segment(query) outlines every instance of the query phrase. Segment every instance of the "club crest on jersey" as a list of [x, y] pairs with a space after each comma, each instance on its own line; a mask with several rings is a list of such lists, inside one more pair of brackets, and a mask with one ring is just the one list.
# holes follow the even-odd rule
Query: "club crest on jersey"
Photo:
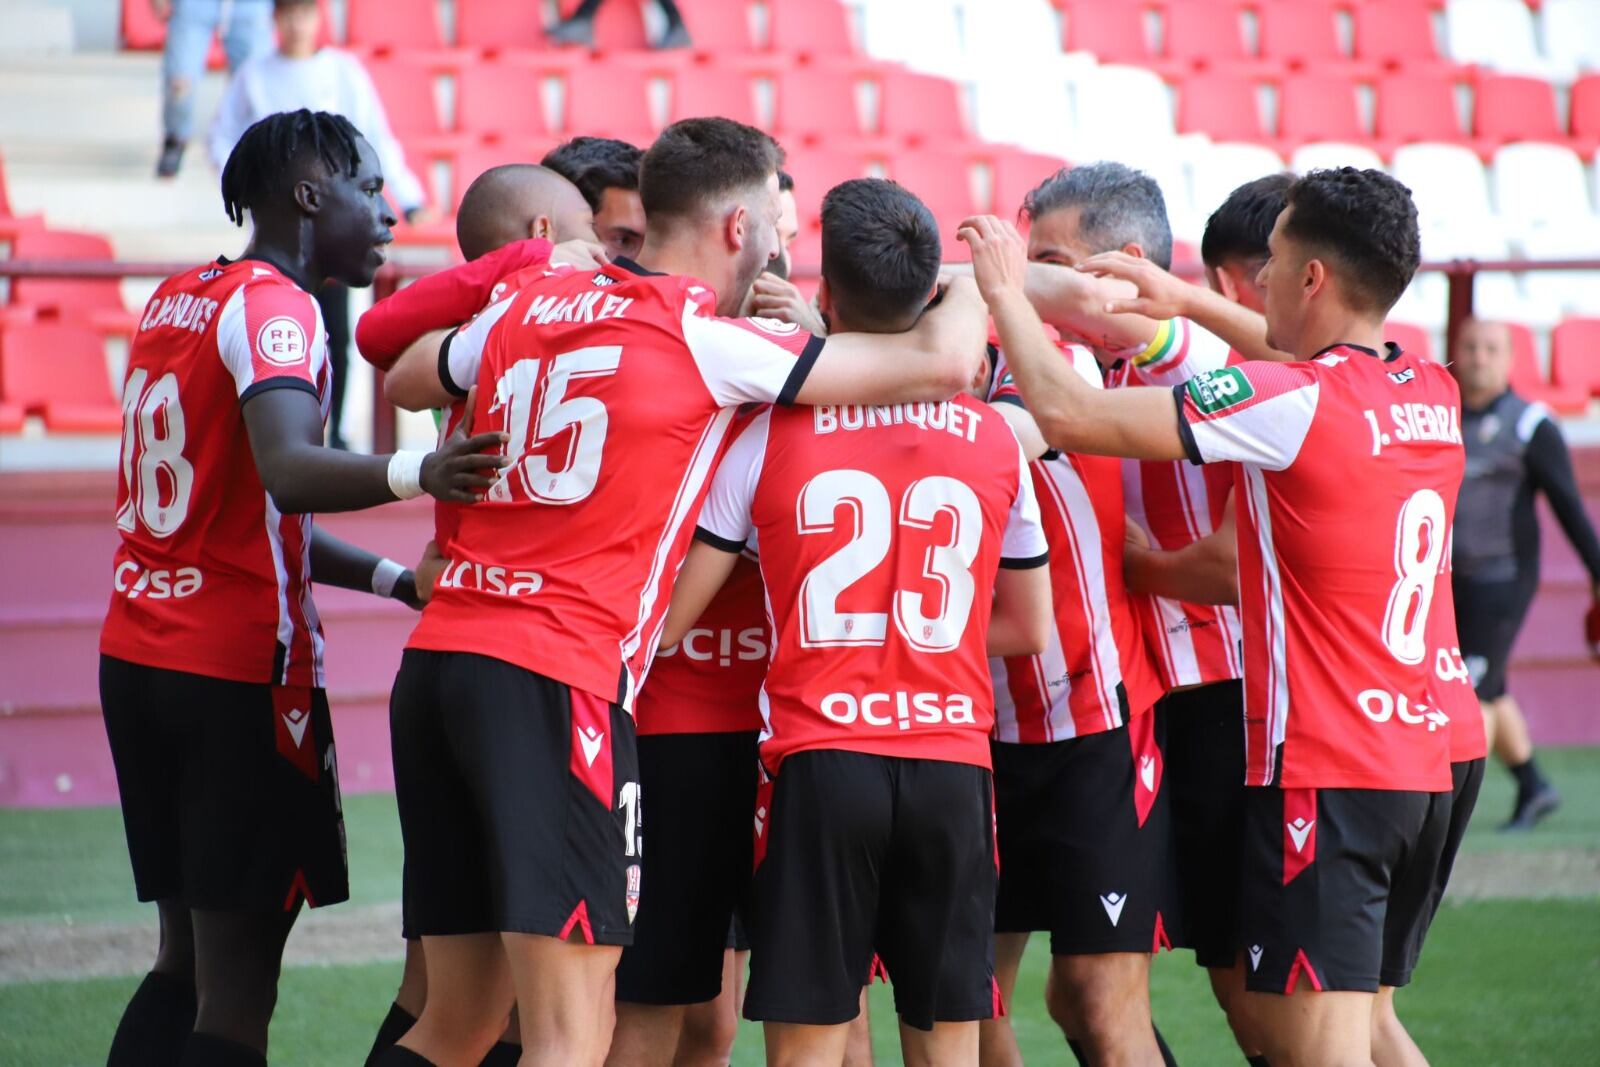
[[1195, 376], [1188, 382], [1187, 388], [1193, 402], [1202, 413], [1211, 414], [1230, 408], [1253, 397], [1254, 390], [1247, 376], [1237, 368], [1223, 368]]
[[632, 864], [626, 870], [626, 881], [625, 905], [629, 923], [632, 924], [635, 920], [639, 905], [640, 897], [641, 867], [637, 864]]
[[280, 366], [294, 366], [306, 361], [308, 347], [305, 332], [298, 321], [289, 316], [278, 316], [265, 321], [256, 334], [256, 350], [267, 362]]

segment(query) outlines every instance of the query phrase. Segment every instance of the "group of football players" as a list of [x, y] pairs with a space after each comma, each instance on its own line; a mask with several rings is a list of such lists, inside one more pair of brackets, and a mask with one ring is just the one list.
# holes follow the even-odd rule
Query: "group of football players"
[[[457, 214], [463, 264], [406, 286], [362, 317], [356, 340], [400, 408], [443, 411], [438, 449], [365, 457], [322, 447], [329, 381], [314, 291], [326, 281], [370, 285], [394, 223], [371, 148], [345, 119], [304, 111], [267, 117], [244, 134], [222, 177], [227, 211], [253, 227], [246, 253], [173, 276], [151, 298], [129, 354], [113, 598], [101, 642], [101, 687], [139, 898], [159, 903], [162, 947], [117, 1028], [110, 1064], [263, 1065], [283, 945], [299, 909], [348, 897], [343, 828], [313, 581], [369, 591], [422, 609], [392, 690], [391, 733], [404, 862], [405, 973], [368, 1064], [725, 1064], [739, 1016], [763, 1022], [769, 1064], [868, 1064], [863, 987], [890, 981], [907, 1064], [1020, 1064], [1008, 1015], [1029, 934], [1050, 933], [1047, 1008], [1080, 1063], [1175, 1063], [1151, 1017], [1150, 960], [1161, 948], [1192, 947], [1250, 1064], [1425, 1065], [1394, 1011], [1393, 990], [1409, 982], [1482, 778], [1484, 730], [1455, 637], [1449, 531], [1463, 466], [1458, 389], [1442, 366], [1385, 344], [1384, 319], [1419, 263], [1416, 210], [1406, 189], [1381, 172], [1347, 169], [1268, 177], [1237, 189], [1206, 227], [1204, 288], [1171, 275], [1172, 237], [1155, 182], [1116, 162], [1042, 174], [1019, 219], [968, 218], [948, 246], [916, 192], [876, 178], [796, 191], [768, 134], [723, 118], [678, 121], [646, 150], [591, 137], [476, 179]], [[426, 495], [436, 498], [434, 538], [414, 569], [332, 539], [309, 516]], [[821, 195], [821, 279], [813, 302], [788, 280], [796, 195]]]

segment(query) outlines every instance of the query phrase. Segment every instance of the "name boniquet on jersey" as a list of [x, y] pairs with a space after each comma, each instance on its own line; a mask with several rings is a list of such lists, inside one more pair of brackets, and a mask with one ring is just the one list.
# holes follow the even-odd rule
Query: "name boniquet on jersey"
[[672, 583], [693, 529], [693, 521], [742, 403], [790, 403], [825, 342], [783, 322], [715, 318], [715, 294], [691, 278], [655, 274], [621, 258], [597, 270], [544, 269], [450, 336], [440, 357], [441, 382], [460, 397], [477, 384], [474, 428], [508, 433], [505, 453], [513, 459], [482, 502], [456, 509], [445, 571], [407, 647], [490, 655], [631, 709], [659, 639]]
[[763, 765], [775, 776], [784, 757], [798, 751], [823, 748], [987, 766], [994, 715], [985, 647], [996, 570], [1045, 565], [1048, 549], [1020, 448], [1006, 421], [984, 403], [963, 396], [941, 403], [772, 409], [758, 415], [730, 447], [702, 511], [698, 536], [732, 552], [757, 537], [774, 645], [761, 696]]
[[329, 378], [324, 327], [314, 298], [264, 260], [219, 261], [166, 278], [149, 300], [131, 344], [122, 398], [123, 424], [116, 517], [120, 541], [113, 563], [111, 601], [100, 640], [102, 653], [136, 663], [236, 681], [298, 686], [323, 686], [323, 632], [310, 591], [311, 515], [280, 515], [259, 478], [241, 412], [241, 404], [265, 389], [301, 388], [316, 398], [327, 418]]
[[[1198, 467], [1182, 462], [1128, 460], [1122, 463], [1123, 491], [1127, 515], [1143, 529], [1153, 548], [1175, 552], [1213, 532], [1223, 519], [1234, 472], [1225, 463]], [[1192, 604], [1165, 597], [1137, 594], [1131, 598], [1153, 660], [1168, 688], [1218, 682], [1243, 676], [1242, 633], [1238, 611], [1233, 606]], [[1221, 339], [1183, 318], [1160, 323], [1156, 336], [1145, 349], [1129, 352], [1106, 373], [1107, 387], [1174, 386], [1200, 374], [1242, 361]]]
[[[1122, 576], [1125, 544], [1122, 461], [1110, 457], [1051, 452], [1029, 464], [1032, 484], [1039, 503], [1051, 558], [1052, 622], [1045, 650], [1040, 655], [991, 659], [996, 705], [996, 740], [1014, 743], [1054, 742], [1111, 730], [1148, 711], [1165, 690], [1154, 669]], [[1089, 348], [1075, 344], [1058, 345], [1079, 376], [1096, 388], [1102, 388], [1101, 368]], [[1022, 404], [1022, 399], [1001, 352], [994, 371], [990, 402]]]
[[1391, 347], [1385, 355], [1341, 344], [1308, 361], [1288, 364], [1253, 362], [1210, 372], [1175, 388], [1185, 449], [1192, 462], [1236, 461], [1240, 601], [1245, 633], [1247, 784], [1299, 788], [1346, 788], [1449, 791], [1451, 730], [1437, 664], [1446, 651], [1432, 611], [1450, 542], [1450, 526], [1464, 466], [1457, 385], [1442, 366]]

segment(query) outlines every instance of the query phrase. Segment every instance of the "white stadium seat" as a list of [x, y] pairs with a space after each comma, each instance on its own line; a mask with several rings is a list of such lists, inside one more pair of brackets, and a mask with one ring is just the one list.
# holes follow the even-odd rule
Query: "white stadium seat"
[[1294, 151], [1289, 168], [1297, 174], [1304, 174], [1311, 170], [1336, 168], [1348, 166], [1364, 169], [1384, 170], [1383, 161], [1376, 151], [1366, 146], [1336, 142], [1318, 142], [1304, 145]]
[[1074, 79], [1075, 133], [1079, 143], [1068, 152], [1068, 158], [1099, 158], [1116, 159], [1149, 155], [1152, 146], [1176, 138], [1171, 96], [1164, 82], [1153, 72], [1143, 68], [1121, 65], [1103, 65], [1083, 73]]
[[1485, 170], [1477, 156], [1469, 149], [1455, 145], [1423, 143], [1403, 146], [1395, 152], [1392, 172], [1397, 179], [1410, 188], [1417, 205], [1425, 241], [1430, 230], [1478, 235], [1493, 245], [1503, 243], [1503, 228], [1492, 212]]
[[1449, 0], [1446, 13], [1448, 54], [1457, 62], [1478, 64], [1500, 71], [1538, 75], [1550, 78], [1570, 77], [1572, 71], [1548, 60], [1540, 51], [1536, 42], [1532, 13], [1524, 0]]
[[[1555, 304], [1568, 314], [1600, 316], [1600, 271], [1529, 272], [1525, 276], [1525, 288], [1529, 295]], [[1600, 248], [1600, 220], [1590, 219], [1581, 224], [1558, 224], [1536, 228], [1522, 237], [1521, 242], [1524, 257], [1531, 260], [1593, 259]]]
[[866, 0], [858, 5], [865, 49], [875, 59], [899, 62], [915, 70], [961, 78], [969, 74], [962, 32], [962, 21], [959, 0]]
[[1194, 208], [1201, 218], [1207, 217], [1240, 185], [1260, 177], [1285, 170], [1284, 161], [1274, 151], [1261, 145], [1241, 143], [1222, 143], [1212, 145], [1209, 150], [1198, 155], [1193, 168]]
[[1563, 146], [1537, 143], [1519, 143], [1502, 147], [1495, 155], [1490, 171], [1497, 213], [1519, 233], [1536, 225], [1552, 223], [1580, 225], [1593, 217], [1583, 163], [1574, 151]]
[[1557, 65], [1590, 70], [1600, 69], [1600, 4], [1593, 0], [1544, 0], [1540, 14], [1542, 37], [1546, 56]]

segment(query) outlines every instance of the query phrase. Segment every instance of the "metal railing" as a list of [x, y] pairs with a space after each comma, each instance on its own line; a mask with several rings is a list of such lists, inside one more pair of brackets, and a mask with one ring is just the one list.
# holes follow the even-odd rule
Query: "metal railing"
[[[1533, 272], [1589, 270], [1600, 271], [1600, 259], [1524, 261], [1459, 259], [1422, 264], [1418, 272], [1443, 273], [1448, 280], [1446, 351], [1452, 350], [1462, 324], [1472, 315], [1474, 282], [1478, 272]], [[0, 260], [0, 278], [46, 278], [85, 279], [162, 278], [193, 268], [197, 264], [129, 261], [53, 260]], [[373, 448], [375, 452], [393, 451], [396, 440], [396, 409], [382, 401], [382, 372], [375, 372], [375, 394], [373, 406]], [[420, 277], [441, 269], [439, 264], [387, 263], [377, 274], [373, 287], [374, 300], [391, 295], [405, 279]], [[1175, 264], [1174, 272], [1192, 278], [1202, 274], [1199, 263]]]

